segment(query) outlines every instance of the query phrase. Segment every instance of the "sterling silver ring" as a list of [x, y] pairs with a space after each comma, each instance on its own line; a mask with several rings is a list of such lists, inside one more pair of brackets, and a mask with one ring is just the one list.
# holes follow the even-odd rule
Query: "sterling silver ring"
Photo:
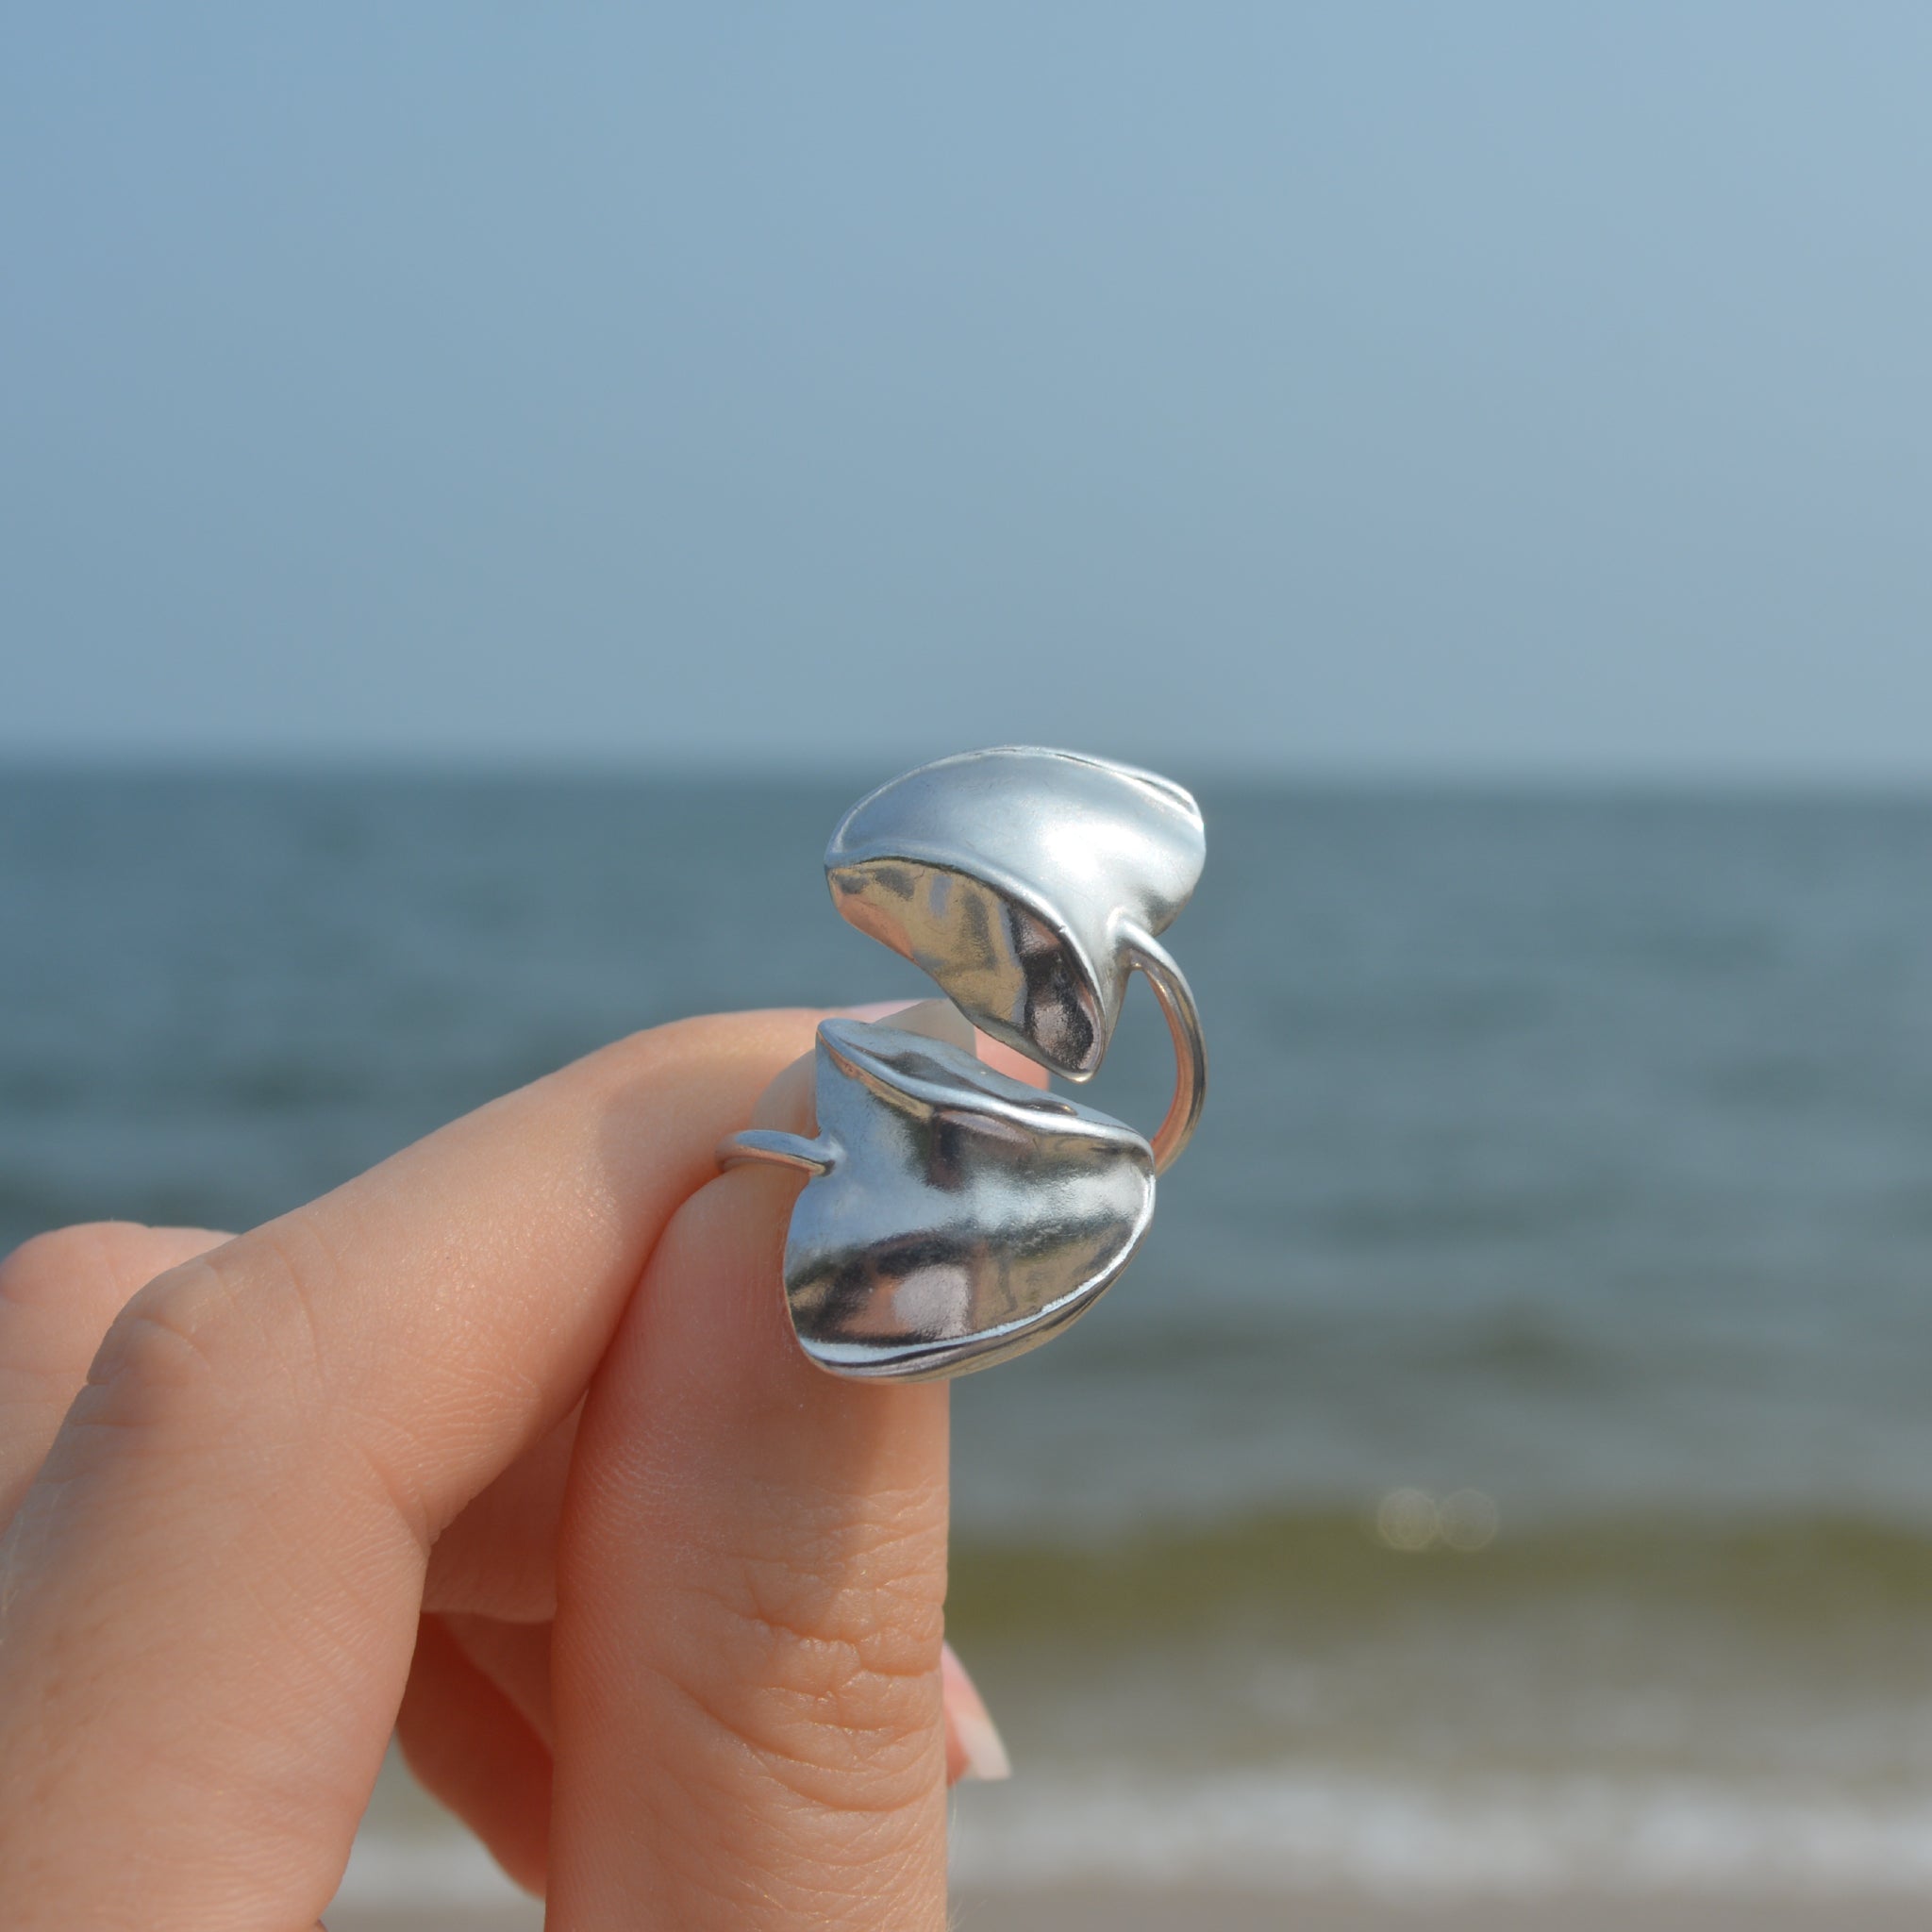
[[[818, 1030], [814, 1076], [815, 1136], [746, 1128], [720, 1144], [720, 1163], [774, 1162], [809, 1176], [792, 1209], [784, 1259], [786, 1298], [800, 1344], [818, 1366], [845, 1376], [919, 1380], [958, 1374], [1035, 1347], [1082, 1314], [1122, 1273], [1151, 1224], [1156, 1181], [1190, 1141], [1206, 1099], [1207, 1059], [1200, 1020], [1185, 976], [1158, 939], [1190, 899], [1205, 861], [1204, 822], [1192, 797], [1168, 779], [1098, 758], [1030, 747], [1006, 747], [946, 758], [891, 780], [851, 808], [833, 833], [824, 862], [834, 903], [848, 921], [920, 966], [952, 1002], [884, 1024], [828, 1019]], [[1075, 1083], [1089, 1079], [1104, 1060], [1133, 971], [1145, 973], [1169, 1026], [1176, 1060], [1175, 1094], [1151, 1141], [1109, 1116], [995, 1073], [974, 1057], [974, 1026]]]

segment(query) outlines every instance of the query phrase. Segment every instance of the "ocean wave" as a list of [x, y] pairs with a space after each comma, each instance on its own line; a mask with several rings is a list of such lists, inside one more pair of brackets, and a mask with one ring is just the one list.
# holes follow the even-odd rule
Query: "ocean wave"
[[1590, 1776], [1441, 1782], [1355, 1775], [1314, 1765], [1290, 1765], [1182, 1781], [1091, 1776], [965, 1791], [957, 1806], [953, 1865], [961, 1881], [985, 1889], [1087, 1881], [1171, 1885], [1193, 1882], [1274, 1892], [1348, 1890], [1416, 1898], [1593, 1893], [1932, 1897], [1932, 1788], [1872, 1801], [1818, 1790], [1682, 1780], [1620, 1781]]
[[[1008, 1787], [967, 1787], [955, 1798], [951, 1858], [957, 1882], [987, 1891], [1089, 1882], [1162, 1886], [1208, 1884], [1264, 1893], [1347, 1892], [1408, 1899], [1559, 1897], [1564, 1894], [1932, 1898], [1932, 1788], [1874, 1799], [1809, 1789], [1676, 1779], [1627, 1781], [1598, 1777], [1436, 1780], [1364, 1775], [1316, 1764], [1290, 1764], [1186, 1779], [1028, 1775]], [[358, 1836], [337, 1902], [365, 1908], [507, 1906], [522, 1897], [475, 1840], [450, 1828], [409, 1832], [375, 1824]]]

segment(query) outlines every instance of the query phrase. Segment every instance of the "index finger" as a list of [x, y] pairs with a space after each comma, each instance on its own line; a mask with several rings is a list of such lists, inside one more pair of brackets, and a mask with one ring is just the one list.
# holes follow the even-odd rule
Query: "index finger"
[[[310, 1924], [331, 1896], [388, 1738], [408, 1663], [427, 1548], [462, 1505], [560, 1418], [583, 1391], [664, 1224], [713, 1172], [712, 1152], [777, 1069], [808, 1046], [816, 1015], [794, 1010], [685, 1023], [621, 1042], [455, 1123], [327, 1196], [159, 1277], [119, 1316], [0, 1550], [0, 1883], [16, 1926]], [[102, 1820], [117, 1821], [115, 1856], [100, 1857]]]

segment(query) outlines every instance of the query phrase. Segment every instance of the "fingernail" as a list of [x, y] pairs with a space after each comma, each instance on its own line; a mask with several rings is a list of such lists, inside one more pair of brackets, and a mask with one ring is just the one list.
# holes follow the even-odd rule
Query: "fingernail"
[[869, 1022], [876, 1022], [907, 1009], [917, 1002], [901, 999], [861, 1004], [840, 1009], [844, 1016]]
[[1005, 1747], [982, 1699], [949, 1643], [942, 1647], [942, 1690], [950, 1741], [962, 1765], [958, 1776], [985, 1781], [1000, 1781], [1011, 1776], [1011, 1765]]

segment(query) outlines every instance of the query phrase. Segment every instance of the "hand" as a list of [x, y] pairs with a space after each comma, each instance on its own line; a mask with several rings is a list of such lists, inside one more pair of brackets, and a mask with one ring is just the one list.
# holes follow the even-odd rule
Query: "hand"
[[748, 1121], [809, 1132], [808, 1082], [773, 1076], [809, 1045], [816, 1014], [774, 1011], [685, 1023], [625, 1041], [455, 1123], [327, 1196], [242, 1237], [116, 1225], [70, 1229], [31, 1241], [0, 1268], [0, 1886], [9, 1932], [311, 1926], [334, 1891], [392, 1727], [416, 1771], [526, 1887], [547, 1892], [552, 1927], [940, 1927], [944, 1924], [944, 1786], [974, 1756], [996, 1771], [997, 1740], [941, 1642], [947, 1504], [945, 1387], [840, 1383], [807, 1363], [790, 1335], [777, 1281], [784, 1225], [799, 1179], [765, 1165], [715, 1173], [716, 1141]]

